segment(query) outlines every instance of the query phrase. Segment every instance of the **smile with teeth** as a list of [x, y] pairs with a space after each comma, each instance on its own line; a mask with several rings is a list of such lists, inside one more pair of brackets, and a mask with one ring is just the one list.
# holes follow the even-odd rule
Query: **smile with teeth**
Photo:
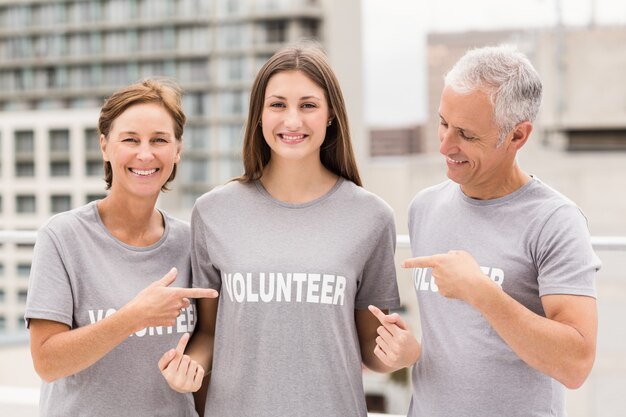
[[283, 141], [288, 142], [299, 142], [303, 140], [307, 136], [304, 134], [300, 134], [294, 135], [283, 133], [278, 135]]
[[158, 171], [158, 169], [156, 168], [151, 169], [147, 170], [143, 170], [131, 168], [129, 170], [133, 173], [137, 175], [144, 176], [148, 176]]
[[462, 164], [468, 162], [466, 161], [461, 161], [453, 159], [449, 157], [446, 157], [448, 162], [454, 164]]

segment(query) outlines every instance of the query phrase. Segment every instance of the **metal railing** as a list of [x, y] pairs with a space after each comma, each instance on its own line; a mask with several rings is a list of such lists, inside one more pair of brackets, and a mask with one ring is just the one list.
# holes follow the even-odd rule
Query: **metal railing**
[[[591, 239], [592, 245], [595, 250], [605, 250], [626, 251], [626, 236], [592, 236]], [[36, 231], [10, 231], [0, 231], [0, 243], [7, 243], [30, 244], [35, 243], [36, 235]], [[399, 234], [397, 237], [397, 248], [406, 248], [410, 247], [410, 243], [409, 236], [405, 234]]]

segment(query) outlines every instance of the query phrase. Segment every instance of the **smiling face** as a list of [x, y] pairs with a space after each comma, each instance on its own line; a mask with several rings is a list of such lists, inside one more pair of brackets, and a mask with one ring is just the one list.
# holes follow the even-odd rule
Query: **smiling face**
[[128, 108], [113, 121], [112, 127], [107, 138], [101, 135], [100, 140], [103, 159], [111, 164], [112, 176], [111, 193], [125, 193], [129, 196], [150, 197], [156, 197], [172, 173], [174, 166], [180, 159], [180, 142], [175, 136], [173, 119], [162, 105], [154, 103], [132, 105]]
[[493, 107], [487, 95], [479, 90], [466, 94], [457, 93], [449, 87], [445, 87], [442, 94], [439, 111], [440, 121], [438, 132], [440, 141], [440, 153], [446, 157], [447, 175], [451, 180], [459, 184], [466, 195], [476, 198], [486, 198], [501, 195], [514, 178], [516, 172], [515, 158], [516, 152], [524, 141], [516, 140], [520, 126], [508, 133], [503, 143], [498, 146], [499, 132], [493, 116]]
[[320, 163], [320, 148], [326, 136], [326, 130], [330, 117], [330, 111], [324, 90], [314, 82], [301, 71], [286, 71], [277, 73], [270, 78], [266, 89], [261, 120], [263, 136], [271, 151], [271, 159], [282, 159], [292, 161], [316, 161]]

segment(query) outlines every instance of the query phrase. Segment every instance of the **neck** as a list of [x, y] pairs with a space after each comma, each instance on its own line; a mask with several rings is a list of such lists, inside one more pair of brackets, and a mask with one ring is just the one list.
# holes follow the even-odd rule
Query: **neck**
[[151, 198], [136, 198], [125, 196], [122, 199], [113, 189], [108, 196], [97, 204], [100, 216], [105, 226], [113, 236], [125, 243], [134, 246], [148, 246], [158, 241], [161, 237], [164, 231], [164, 227], [162, 215], [155, 207], [158, 196]]
[[305, 203], [316, 199], [327, 193], [337, 182], [338, 176], [333, 173], [324, 167], [319, 160], [309, 163], [302, 161], [287, 161], [275, 159], [271, 159], [264, 169], [261, 182], [270, 195], [281, 201], [291, 203]]
[[515, 163], [512, 168], [509, 174], [494, 181], [486, 181], [480, 184], [469, 187], [461, 185], [462, 192], [468, 197], [479, 200], [490, 200], [503, 197], [512, 193], [520, 188], [530, 181], [531, 177], [526, 173]]

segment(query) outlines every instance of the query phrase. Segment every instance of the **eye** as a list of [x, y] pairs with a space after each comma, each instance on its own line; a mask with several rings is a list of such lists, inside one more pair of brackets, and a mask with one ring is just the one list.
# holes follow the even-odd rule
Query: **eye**
[[164, 143], [168, 143], [168, 140], [164, 138], [158, 137], [153, 139], [151, 139], [155, 142]]
[[439, 124], [444, 127], [448, 127], [448, 124], [442, 119], [440, 119]]
[[466, 140], [471, 141], [477, 138], [467, 135], [462, 129], [461, 131], [460, 129], [459, 134], [462, 138]]
[[317, 108], [317, 105], [313, 103], [303, 103], [301, 106], [302, 108], [307, 109], [312, 109]]
[[122, 139], [122, 142], [125, 142], [134, 143], [138, 141], [136, 138], [134, 138], [128, 137], [130, 138], [126, 138]]
[[270, 103], [269, 107], [274, 108], [284, 108], [285, 106], [285, 104], [281, 102], [272, 102], [274, 103]]

